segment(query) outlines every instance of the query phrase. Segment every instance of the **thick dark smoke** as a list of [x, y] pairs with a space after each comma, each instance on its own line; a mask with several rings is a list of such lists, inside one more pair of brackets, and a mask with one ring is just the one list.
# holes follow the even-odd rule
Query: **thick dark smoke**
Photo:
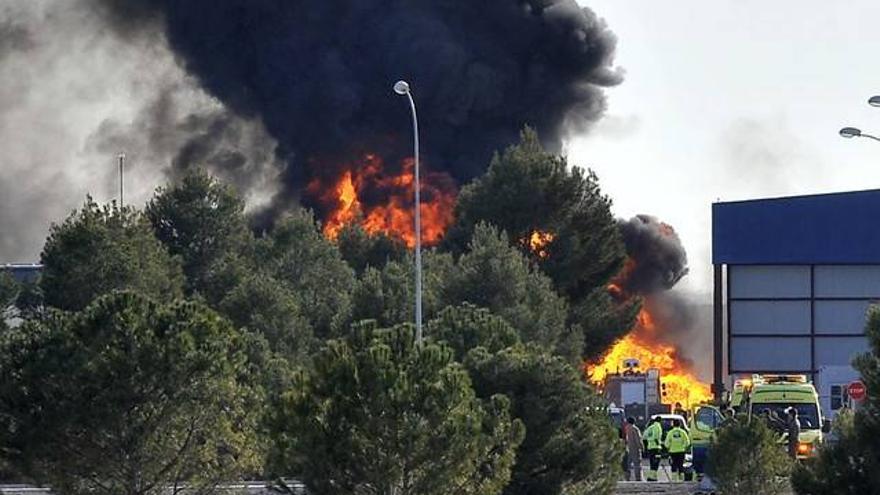
[[141, 207], [156, 187], [197, 165], [238, 185], [252, 210], [268, 202], [275, 192], [283, 164], [275, 153], [276, 143], [258, 118], [239, 117], [200, 87], [200, 83], [181, 68], [157, 24], [143, 20], [151, 13], [144, 8], [123, 14], [133, 20], [130, 27], [121, 22], [122, 10], [108, 22], [109, 11], [99, 8], [95, 0], [25, 0], [0, 2], [0, 143], [0, 262], [36, 261], [51, 222], [60, 222], [90, 194], [101, 203], [118, 197], [116, 155], [126, 151], [126, 200], [130, 204]]
[[367, 151], [376, 152], [395, 163], [409, 151], [409, 114], [404, 100], [392, 93], [391, 87], [398, 78], [410, 81], [419, 106], [424, 152], [429, 168], [445, 171], [461, 183], [483, 172], [493, 152], [513, 142], [524, 125], [534, 126], [550, 149], [558, 150], [567, 132], [585, 129], [601, 115], [606, 105], [600, 88], [617, 84], [622, 78], [612, 65], [616, 39], [601, 20], [572, 0], [316, 0], [295, 2], [284, 0], [95, 0], [109, 12], [107, 17], [119, 32], [160, 26], [185, 69], [228, 108], [245, 119], [259, 119], [278, 144], [277, 154], [285, 164], [282, 189], [275, 199], [276, 208], [286, 208], [309, 180], [339, 176], [338, 166]]
[[649, 215], [638, 215], [627, 221], [619, 219], [619, 225], [630, 261], [623, 281], [623, 288], [627, 294], [647, 295], [660, 291], [670, 289], [688, 273], [687, 255], [679, 237], [672, 227]]
[[[189, 171], [197, 167], [206, 169], [226, 182], [236, 184], [244, 193], [272, 189], [270, 182], [277, 178], [281, 166], [275, 155], [276, 144], [257, 121], [238, 118], [216, 103], [204, 101], [196, 108], [192, 108], [186, 84], [170, 82], [156, 89], [155, 94], [144, 102], [135, 119], [127, 122], [111, 119], [104, 120], [87, 142], [87, 146], [98, 154], [111, 156], [121, 150], [143, 163], [164, 165], [165, 175], [172, 181], [180, 179]], [[257, 198], [252, 195], [248, 200], [265, 202], [268, 198]]]
[[673, 288], [688, 272], [687, 254], [679, 237], [671, 226], [650, 215], [638, 215], [629, 220], [618, 220], [630, 261], [618, 281], [627, 296], [637, 295], [643, 297], [643, 303], [659, 331], [651, 336], [662, 342], [674, 345], [679, 352], [679, 358], [695, 369], [700, 376], [707, 380], [711, 374], [711, 325], [712, 307], [701, 300]]

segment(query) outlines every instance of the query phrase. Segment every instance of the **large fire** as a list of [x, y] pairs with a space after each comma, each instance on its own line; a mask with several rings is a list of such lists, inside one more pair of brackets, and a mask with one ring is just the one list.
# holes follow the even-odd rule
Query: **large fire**
[[[383, 233], [401, 240], [411, 247], [415, 245], [413, 204], [414, 164], [412, 159], [403, 160], [400, 174], [388, 173], [382, 159], [374, 154], [365, 154], [361, 160], [346, 169], [329, 188], [321, 179], [315, 179], [308, 185], [307, 192], [330, 211], [325, 217], [323, 231], [328, 238], [335, 239], [345, 226], [356, 221], [369, 233]], [[424, 244], [430, 245], [438, 243], [453, 219], [455, 199], [457, 193], [450, 178], [445, 174], [429, 173], [421, 179], [421, 204], [422, 240]], [[363, 200], [367, 194], [375, 200], [368, 201]]]
[[[600, 362], [586, 365], [586, 371], [590, 380], [601, 385], [607, 374], [619, 372], [624, 361], [628, 359], [638, 359], [641, 372], [655, 367], [659, 370], [661, 383], [665, 385], [662, 403], [673, 405], [678, 402], [685, 407], [712, 399], [710, 386], [700, 381], [687, 361], [682, 358], [674, 346], [659, 340], [661, 330], [657, 325], [647, 306], [643, 306], [637, 317], [635, 326], [625, 337], [616, 342], [612, 348], [605, 354]], [[609, 284], [608, 290], [615, 298], [622, 299], [628, 297], [624, 288], [626, 278], [635, 269], [636, 262], [629, 258], [620, 274]]]

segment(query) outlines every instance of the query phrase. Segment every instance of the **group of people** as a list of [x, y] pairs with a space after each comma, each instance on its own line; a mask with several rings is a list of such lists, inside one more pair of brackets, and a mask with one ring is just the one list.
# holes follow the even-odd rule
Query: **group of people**
[[650, 464], [646, 476], [647, 481], [657, 481], [663, 448], [669, 453], [670, 465], [670, 481], [685, 481], [684, 465], [685, 457], [691, 446], [691, 441], [687, 431], [679, 425], [675, 425], [664, 434], [660, 417], [653, 417], [647, 425], [643, 434], [637, 426], [633, 417], [628, 417], [622, 429], [626, 447], [625, 460], [624, 459], [626, 480], [642, 481], [642, 475], [641, 462], [644, 448]]

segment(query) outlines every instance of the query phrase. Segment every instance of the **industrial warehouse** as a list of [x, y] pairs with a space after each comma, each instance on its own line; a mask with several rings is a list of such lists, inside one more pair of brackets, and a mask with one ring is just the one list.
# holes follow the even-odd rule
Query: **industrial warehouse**
[[865, 334], [865, 317], [868, 306], [880, 300], [880, 232], [874, 227], [880, 211], [880, 190], [862, 191], [717, 203], [712, 206], [712, 253], [715, 270], [715, 388], [722, 384], [730, 391], [737, 377], [746, 377], [754, 373], [807, 374], [817, 386], [823, 411], [830, 415], [845, 405], [847, 385], [859, 378], [851, 363], [855, 356], [868, 350]]

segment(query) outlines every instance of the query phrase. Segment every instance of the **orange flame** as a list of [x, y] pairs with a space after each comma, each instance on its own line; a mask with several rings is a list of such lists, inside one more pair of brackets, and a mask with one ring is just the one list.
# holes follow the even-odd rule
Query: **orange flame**
[[549, 232], [539, 231], [535, 230], [527, 240], [529, 250], [540, 258], [547, 258], [549, 255], [547, 248], [551, 242], [555, 239], [555, 234]]
[[[375, 154], [367, 154], [355, 166], [349, 167], [330, 188], [326, 187], [320, 179], [314, 179], [306, 190], [331, 212], [324, 219], [323, 233], [330, 239], [335, 239], [345, 226], [355, 221], [359, 221], [364, 230], [371, 234], [382, 233], [398, 238], [411, 248], [415, 246], [413, 195], [414, 173], [414, 163], [412, 159], [405, 159], [402, 164], [402, 171], [396, 175], [386, 173], [382, 159]], [[422, 242], [428, 246], [439, 242], [453, 219], [455, 198], [457, 193], [448, 175], [439, 173], [429, 173], [421, 180], [421, 200], [420, 210], [422, 226]], [[368, 189], [382, 198], [379, 202], [368, 205], [361, 200], [363, 193]]]
[[709, 385], [700, 381], [689, 366], [683, 362], [674, 346], [655, 341], [658, 330], [650, 314], [644, 308], [639, 314], [635, 330], [617, 342], [606, 354], [599, 363], [587, 366], [587, 374], [592, 382], [601, 384], [609, 373], [617, 372], [625, 359], [637, 359], [641, 370], [645, 371], [653, 367], [659, 370], [661, 383], [666, 385], [665, 394], [660, 401], [665, 404], [681, 403], [685, 407], [712, 399]]

